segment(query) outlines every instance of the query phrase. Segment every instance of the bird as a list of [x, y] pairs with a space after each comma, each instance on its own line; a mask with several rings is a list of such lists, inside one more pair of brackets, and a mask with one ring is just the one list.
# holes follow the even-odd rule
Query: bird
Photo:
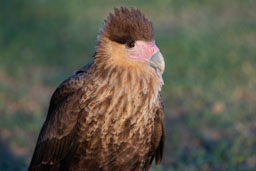
[[81, 170], [86, 171], [148, 171], [153, 163], [160, 164], [163, 158], [165, 139], [164, 112], [161, 94], [161, 89], [164, 83], [162, 76], [165, 68], [164, 58], [155, 42], [153, 25], [138, 8], [118, 7], [109, 13], [100, 30], [97, 37], [93, 59], [91, 63], [79, 69], [57, 87], [51, 98], [46, 119], [39, 134], [35, 149], [28, 170], [31, 171], [40, 171], [44, 170], [61, 171]]

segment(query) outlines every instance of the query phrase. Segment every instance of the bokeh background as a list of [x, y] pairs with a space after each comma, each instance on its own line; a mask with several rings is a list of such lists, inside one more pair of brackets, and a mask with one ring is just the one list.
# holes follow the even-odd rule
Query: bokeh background
[[166, 71], [164, 75], [165, 84], [162, 91], [165, 107], [165, 118], [167, 133], [167, 139], [164, 160], [162, 166], [155, 167], [151, 170], [212, 171], [256, 170], [256, 0], [215, 0], [211, 1], [195, 0], [108, 0], [104, 1], [66, 0], [1, 0], [0, 5], [0, 170], [26, 170], [32, 155], [38, 134], [46, 115], [50, 98], [56, 87], [76, 70], [91, 61], [95, 42], [98, 31], [109, 12], [113, 11], [113, 7], [126, 6], [140, 8], [154, 24], [156, 41], [166, 59]]

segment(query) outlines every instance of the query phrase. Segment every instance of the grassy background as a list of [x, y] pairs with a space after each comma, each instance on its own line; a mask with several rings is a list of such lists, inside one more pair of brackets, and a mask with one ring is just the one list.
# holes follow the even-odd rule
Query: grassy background
[[159, 1], [147, 0], [124, 0], [120, 1], [114, 0], [101, 1], [65, 0], [60, 1], [40, 0], [2, 0], [0, 4], [0, 170], [26, 170], [32, 154], [39, 131], [45, 118], [50, 97], [57, 85], [71, 74], [75, 70], [91, 61], [97, 33], [107, 15], [114, 7], [125, 6], [135, 6], [139, 8], [153, 21], [156, 35], [156, 40], [166, 60], [166, 71], [164, 75], [165, 84], [162, 93], [165, 105], [165, 117], [167, 132], [167, 139], [164, 162], [160, 167], [155, 167], [151, 170], [192, 170], [256, 170], [256, 11], [256, 1], [250, 0], [239, 1], [218, 0], [210, 1], [196, 0], [192, 1], [186, 0], [163, 0]]

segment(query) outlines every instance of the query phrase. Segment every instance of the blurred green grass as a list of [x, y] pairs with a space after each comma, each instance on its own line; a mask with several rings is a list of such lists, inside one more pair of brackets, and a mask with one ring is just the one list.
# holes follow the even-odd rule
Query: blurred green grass
[[91, 61], [95, 42], [98, 31], [107, 15], [114, 7], [125, 6], [134, 6], [139, 8], [153, 21], [156, 34], [156, 41], [165, 57], [166, 63], [166, 70], [164, 76], [165, 83], [162, 94], [164, 99], [167, 134], [167, 139], [164, 162], [160, 167], [155, 167], [151, 170], [256, 170], [256, 63], [256, 1], [250, 0], [241, 1], [237, 0], [230, 1], [226, 0], [205, 1], [199, 0], [190, 1], [186, 0], [175, 1], [171, 0], [154, 1], [150, 0], [134, 1], [119, 1], [113, 0], [103, 1], [61, 0], [54, 1], [44, 0], [14, 0], [10, 1], [2, 0], [0, 8], [0, 145], [9, 150], [0, 150], [0, 170], [25, 170], [30, 160], [39, 131], [45, 118], [50, 97], [57, 85], [80, 67]]

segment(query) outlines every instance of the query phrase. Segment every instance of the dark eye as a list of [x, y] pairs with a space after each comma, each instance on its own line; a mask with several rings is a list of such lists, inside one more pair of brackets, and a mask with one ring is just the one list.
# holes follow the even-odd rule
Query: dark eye
[[131, 41], [127, 42], [127, 47], [129, 48], [133, 48], [135, 46], [135, 42], [134, 41]]

